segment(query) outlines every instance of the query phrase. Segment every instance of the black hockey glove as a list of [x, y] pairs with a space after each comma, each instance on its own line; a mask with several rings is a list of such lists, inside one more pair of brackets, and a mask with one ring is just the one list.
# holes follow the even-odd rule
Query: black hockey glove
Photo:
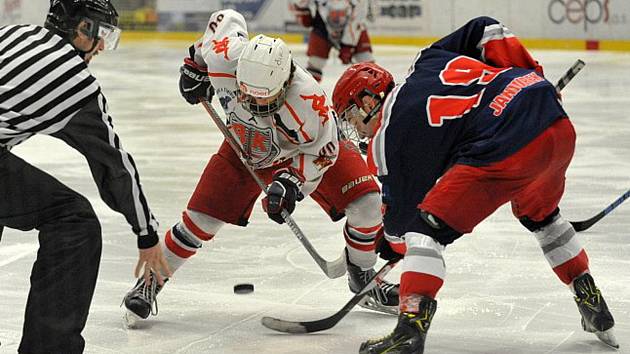
[[397, 252], [392, 248], [390, 242], [385, 238], [383, 229], [382, 228], [376, 236], [375, 245], [375, 251], [379, 256], [382, 259], [389, 261], [393, 260], [394, 261], [398, 261], [405, 257], [404, 255]]
[[193, 105], [199, 103], [200, 99], [211, 101], [214, 94], [214, 90], [210, 83], [210, 79], [207, 73], [207, 68], [200, 66], [191, 59], [190, 58], [186, 58], [180, 70], [180, 78], [179, 85], [180, 93], [187, 102]]
[[262, 200], [263, 208], [268, 215], [269, 218], [280, 224], [285, 223], [280, 212], [284, 209], [290, 214], [294, 211], [296, 203], [304, 198], [300, 190], [302, 182], [298, 177], [286, 170], [280, 170], [274, 175], [272, 183], [268, 186], [267, 196]]

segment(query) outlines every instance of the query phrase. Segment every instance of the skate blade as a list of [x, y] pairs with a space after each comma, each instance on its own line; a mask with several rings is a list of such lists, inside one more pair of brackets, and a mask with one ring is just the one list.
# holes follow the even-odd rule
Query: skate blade
[[133, 329], [138, 328], [138, 325], [142, 322], [143, 318], [137, 315], [133, 312], [125, 308], [125, 312], [123, 316], [123, 325], [128, 329]]
[[595, 332], [595, 334], [602, 342], [611, 347], [617, 349], [620, 347], [618, 342], [614, 334], [614, 332], [612, 328], [605, 331], [599, 331]]
[[381, 304], [377, 302], [369, 296], [365, 296], [358, 305], [364, 308], [383, 313], [388, 314], [394, 315], [398, 315], [398, 306], [386, 306]]

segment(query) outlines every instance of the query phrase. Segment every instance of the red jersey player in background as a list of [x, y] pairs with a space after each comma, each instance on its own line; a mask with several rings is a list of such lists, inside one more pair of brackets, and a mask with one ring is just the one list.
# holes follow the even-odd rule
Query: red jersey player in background
[[[180, 91], [188, 103], [195, 104], [201, 99], [209, 101], [216, 94], [226, 115], [230, 129], [234, 132], [259, 177], [269, 184], [268, 194], [263, 200], [263, 206], [271, 220], [282, 223], [281, 209], [293, 212], [297, 202], [309, 195], [323, 208], [334, 222], [347, 217], [342, 233], [346, 241], [345, 255], [347, 261], [350, 289], [357, 293], [374, 273], [373, 267], [377, 258], [373, 248], [376, 236], [382, 227], [380, 211], [381, 205], [380, 191], [360, 154], [351, 142], [339, 142], [335, 113], [329, 98], [310, 74], [293, 62], [291, 52], [281, 39], [259, 35], [249, 40], [245, 18], [234, 10], [221, 10], [212, 14], [205, 35], [192, 46], [181, 70]], [[208, 163], [182, 215], [182, 219], [165, 234], [164, 250], [169, 267], [175, 273], [204, 243], [211, 240], [226, 223], [245, 227], [261, 190], [230, 146], [225, 140]], [[136, 285], [124, 298], [129, 324], [148, 317], [160, 286], [148, 286], [144, 279], [139, 279]], [[364, 304], [378, 310], [390, 310], [398, 307], [398, 286], [384, 282], [371, 293]]]
[[445, 247], [467, 233], [506, 202], [511, 202], [513, 214], [536, 238], [546, 259], [558, 277], [571, 290], [581, 316], [583, 328], [610, 346], [619, 347], [612, 331], [614, 320], [589, 271], [589, 260], [571, 224], [562, 218], [558, 206], [564, 191], [566, 171], [574, 153], [575, 131], [557, 96], [554, 86], [544, 78], [542, 68], [508, 29], [493, 18], [481, 16], [421, 52], [416, 58], [404, 82], [394, 87], [391, 73], [373, 63], [357, 64], [349, 68], [338, 81], [333, 94], [334, 104], [341, 118], [356, 128], [359, 137], [370, 138], [368, 163], [382, 183], [385, 237], [378, 241], [377, 250], [384, 259], [404, 258], [400, 288], [400, 312], [398, 324], [391, 334], [381, 339], [367, 341], [361, 345], [360, 353], [423, 353], [426, 335], [437, 307], [436, 296], [443, 284], [446, 272], [443, 254]]
[[307, 69], [317, 81], [321, 81], [323, 69], [328, 59], [331, 48], [336, 48], [340, 59], [344, 65], [353, 62], [374, 62], [372, 50], [366, 26], [367, 8], [367, 1], [361, 0], [332, 0], [322, 1], [299, 0], [290, 2], [290, 10], [295, 14], [297, 22], [310, 29], [307, 53], [308, 58]]

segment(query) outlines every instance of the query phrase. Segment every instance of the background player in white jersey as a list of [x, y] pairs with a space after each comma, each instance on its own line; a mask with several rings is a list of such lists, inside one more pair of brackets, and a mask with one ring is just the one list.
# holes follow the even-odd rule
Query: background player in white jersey
[[[328, 97], [310, 74], [294, 63], [291, 53], [282, 40], [259, 35], [249, 41], [245, 20], [241, 14], [232, 10], [222, 10], [212, 14], [205, 34], [190, 49], [182, 69], [180, 88], [182, 95], [191, 104], [210, 99], [216, 94], [227, 117], [229, 126], [248, 155], [259, 177], [269, 184], [268, 195], [263, 200], [263, 206], [270, 218], [279, 223], [284, 222], [280, 214], [282, 209], [293, 212], [296, 202], [309, 195], [327, 212], [333, 221], [348, 217], [342, 231], [345, 238], [350, 290], [357, 292], [374, 272], [372, 268], [375, 263], [374, 240], [381, 228], [380, 201], [379, 189], [360, 154], [351, 142], [339, 143], [335, 113]], [[254, 204], [261, 191], [230, 146], [224, 141], [216, 154], [211, 157], [180, 221], [166, 233], [164, 249], [170, 268], [175, 271], [207, 241], [211, 240], [225, 223], [246, 226]], [[131, 325], [137, 317], [148, 318], [159, 287], [148, 288], [142, 278], [126, 296], [127, 317]], [[398, 288], [391, 284], [384, 283], [370, 294], [375, 305], [395, 307], [398, 303]]]
[[102, 50], [116, 48], [120, 32], [117, 26], [118, 15], [109, 0], [55, 0], [52, 4], [44, 27], [32, 25], [12, 25], [0, 27], [0, 238], [4, 226], [25, 231], [35, 229], [39, 231], [39, 249], [30, 277], [31, 287], [27, 302], [21, 342], [18, 349], [19, 353], [83, 353], [85, 342], [81, 334], [86, 323], [98, 273], [102, 243], [100, 223], [89, 201], [45, 172], [28, 163], [8, 150], [36, 134], [46, 134], [62, 140], [86, 158], [102, 199], [110, 208], [123, 214], [137, 236], [139, 259], [135, 275], [143, 265], [148, 279], [150, 267], [158, 272], [166, 263], [158, 242], [157, 223], [147, 204], [133, 159], [122, 147], [119, 138], [114, 132], [106, 101], [97, 80], [88, 70], [87, 63]]
[[321, 81], [323, 71], [332, 47], [338, 49], [339, 57], [343, 64], [349, 64], [353, 62], [374, 62], [366, 24], [368, 9], [367, 0], [329, 0], [323, 1], [317, 0], [313, 1], [307, 0], [292, 0], [289, 5], [296, 18], [297, 22], [310, 29], [307, 53], [308, 57], [307, 69], [317, 81]]

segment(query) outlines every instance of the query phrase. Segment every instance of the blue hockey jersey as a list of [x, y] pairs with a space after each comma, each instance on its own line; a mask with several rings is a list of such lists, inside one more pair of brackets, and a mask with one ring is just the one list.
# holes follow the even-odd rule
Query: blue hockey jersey
[[417, 213], [417, 206], [440, 177], [454, 164], [482, 166], [505, 159], [526, 145], [559, 118], [566, 116], [552, 84], [544, 79], [542, 69], [512, 33], [504, 26], [492, 18], [482, 17], [471, 21], [461, 28], [422, 51], [415, 61], [403, 83], [395, 87], [386, 99], [381, 112], [379, 126], [369, 148], [368, 162], [383, 184], [383, 200], [386, 207], [384, 222], [386, 232], [391, 235], [402, 235]]

